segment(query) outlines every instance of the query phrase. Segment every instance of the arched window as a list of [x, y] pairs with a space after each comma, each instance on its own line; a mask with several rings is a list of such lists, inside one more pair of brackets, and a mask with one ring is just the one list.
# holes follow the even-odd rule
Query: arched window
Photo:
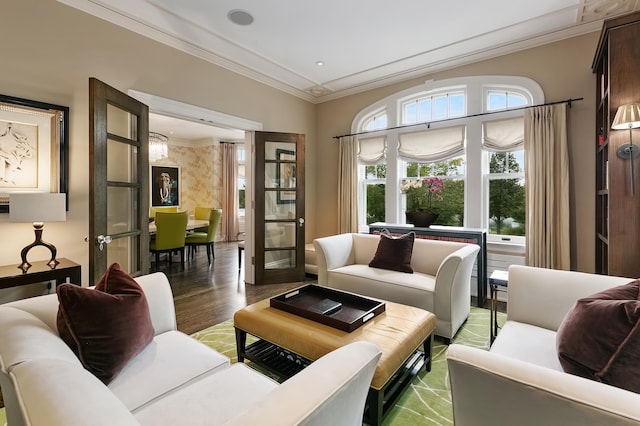
[[[405, 182], [429, 176], [438, 176], [443, 180], [442, 201], [438, 201], [439, 215], [437, 224], [488, 229], [498, 240], [524, 238], [524, 186], [523, 107], [544, 103], [543, 91], [536, 82], [525, 77], [505, 76], [477, 76], [428, 82], [392, 95], [362, 110], [354, 119], [352, 129], [354, 133], [367, 132], [357, 137], [362, 158], [359, 155], [359, 228], [366, 232], [368, 224], [374, 222], [405, 223], [405, 212], [410, 206], [400, 188]], [[387, 127], [379, 126], [383, 121]]]

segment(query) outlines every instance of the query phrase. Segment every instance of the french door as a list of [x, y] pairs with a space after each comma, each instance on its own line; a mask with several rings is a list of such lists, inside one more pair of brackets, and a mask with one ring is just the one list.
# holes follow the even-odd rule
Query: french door
[[148, 128], [148, 106], [94, 78], [90, 78], [89, 85], [90, 133], [89, 144], [90, 162], [89, 185], [90, 189], [89, 208], [89, 283], [94, 285], [111, 263], [117, 262], [130, 274], [134, 276], [145, 274], [149, 271], [149, 259], [148, 205], [149, 201]]
[[254, 139], [255, 152], [254, 185], [255, 214], [254, 218], [255, 246], [254, 270], [255, 274], [255, 284], [266, 284], [303, 281], [305, 276], [304, 265], [305, 224], [304, 153], [304, 135], [298, 134], [267, 132], [255, 132]]

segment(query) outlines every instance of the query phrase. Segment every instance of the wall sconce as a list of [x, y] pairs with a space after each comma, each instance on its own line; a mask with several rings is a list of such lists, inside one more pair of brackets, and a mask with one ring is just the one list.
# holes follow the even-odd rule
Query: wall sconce
[[52, 270], [60, 263], [56, 260], [57, 250], [55, 246], [42, 240], [44, 221], [66, 221], [66, 198], [64, 193], [12, 193], [10, 196], [10, 202], [9, 206], [10, 214], [10, 221], [15, 222], [32, 222], [34, 227], [35, 241], [22, 249], [21, 254], [22, 264], [18, 266], [24, 273], [32, 266], [27, 260], [27, 255], [31, 248], [38, 246], [43, 246], [49, 249], [51, 253], [51, 258], [48, 263]]
[[630, 169], [630, 179], [632, 196], [636, 195], [635, 194], [634, 158], [640, 154], [640, 147], [632, 143], [632, 128], [640, 128], [640, 104], [627, 104], [619, 107], [614, 118], [611, 128], [615, 130], [620, 130], [629, 129], [629, 143], [620, 146], [617, 150], [617, 155], [623, 159], [629, 159]]

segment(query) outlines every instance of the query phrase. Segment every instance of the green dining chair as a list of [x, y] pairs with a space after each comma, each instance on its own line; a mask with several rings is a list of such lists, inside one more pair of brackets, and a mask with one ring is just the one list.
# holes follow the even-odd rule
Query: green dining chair
[[178, 207], [176, 206], [159, 206], [157, 207], [150, 207], [149, 214], [149, 218], [151, 219], [155, 219], [155, 214], [158, 212], [178, 212]]
[[[194, 219], [199, 220], [209, 220], [212, 208], [208, 207], [196, 206], [194, 212]], [[197, 228], [196, 228], [192, 231], [197, 232], [204, 232], [204, 233], [208, 232], [208, 226]]]
[[221, 220], [222, 210], [220, 209], [211, 209], [208, 219], [209, 220], [209, 224], [207, 228], [207, 232], [193, 232], [187, 235], [185, 239], [185, 243], [189, 250], [188, 252], [190, 257], [193, 257], [196, 247], [200, 245], [205, 245], [206, 246], [208, 262], [211, 264], [213, 258], [215, 258], [214, 247], [214, 240]]
[[179, 250], [181, 258], [181, 265], [184, 270], [185, 263], [185, 245], [186, 229], [188, 222], [188, 212], [177, 212], [173, 213], [167, 212], [156, 212], [155, 219], [156, 230], [155, 237], [149, 244], [150, 252], [155, 254], [155, 270], [159, 270], [160, 253], [168, 253], [169, 266], [171, 269], [171, 253]]

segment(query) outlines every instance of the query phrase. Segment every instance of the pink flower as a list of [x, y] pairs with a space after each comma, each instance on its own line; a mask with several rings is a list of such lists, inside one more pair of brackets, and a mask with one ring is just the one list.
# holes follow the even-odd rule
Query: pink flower
[[443, 189], [444, 185], [443, 180], [437, 177], [425, 177], [427, 178], [415, 179], [404, 179], [400, 188], [402, 192], [406, 194], [407, 198], [407, 211], [424, 210], [429, 210], [432, 208], [433, 198], [439, 202], [443, 201], [443, 197], [440, 193]]

